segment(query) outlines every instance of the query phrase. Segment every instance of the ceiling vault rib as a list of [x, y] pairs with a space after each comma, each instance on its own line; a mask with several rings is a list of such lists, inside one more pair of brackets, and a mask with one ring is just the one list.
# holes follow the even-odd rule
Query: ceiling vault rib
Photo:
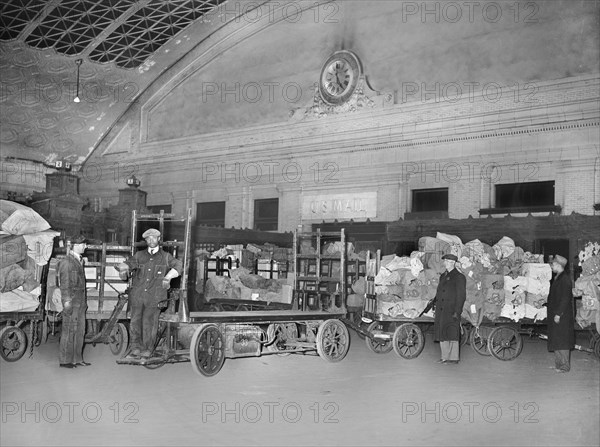
[[[90, 53], [95, 50], [100, 43], [104, 42], [106, 38], [122, 25], [134, 14], [141, 9], [147, 6], [152, 0], [140, 0], [135, 3], [102, 31], [87, 47], [80, 55], [89, 59]], [[116, 64], [116, 60], [112, 62]]]
[[62, 0], [51, 0], [42, 10], [40, 14], [36, 18], [26, 25], [19, 35], [18, 40], [25, 42], [27, 38], [45, 19], [53, 10], [61, 4]]

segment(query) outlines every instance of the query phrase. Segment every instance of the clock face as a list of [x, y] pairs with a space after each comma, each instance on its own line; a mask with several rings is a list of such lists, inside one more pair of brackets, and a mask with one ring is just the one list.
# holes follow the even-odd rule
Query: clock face
[[340, 104], [348, 100], [355, 90], [361, 71], [360, 61], [352, 52], [343, 50], [335, 53], [327, 60], [322, 69], [319, 85], [321, 95], [324, 101], [330, 104], [335, 105]]

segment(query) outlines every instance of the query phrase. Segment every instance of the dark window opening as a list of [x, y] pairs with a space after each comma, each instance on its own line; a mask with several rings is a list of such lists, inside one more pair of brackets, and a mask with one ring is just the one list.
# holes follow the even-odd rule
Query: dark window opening
[[516, 183], [512, 184], [496, 185], [495, 190], [495, 208], [516, 208], [548, 206], [554, 205], [554, 189], [555, 181], [545, 181], [540, 182]]
[[196, 223], [199, 225], [218, 227], [225, 227], [225, 210], [226, 202], [222, 201], [223, 202], [208, 202], [198, 203], [197, 206]]
[[435, 188], [431, 189], [412, 190], [412, 212], [448, 211], [448, 188]]
[[255, 200], [254, 209], [254, 229], [264, 231], [276, 231], [278, 228], [278, 220], [279, 202], [278, 197], [274, 199], [267, 199]]

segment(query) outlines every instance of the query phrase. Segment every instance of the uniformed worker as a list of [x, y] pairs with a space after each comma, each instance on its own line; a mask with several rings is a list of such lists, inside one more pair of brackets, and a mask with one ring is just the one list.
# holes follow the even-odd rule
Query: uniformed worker
[[160, 311], [157, 303], [166, 299], [171, 279], [178, 277], [182, 271], [182, 263], [170, 254], [159, 247], [160, 232], [155, 229], [150, 229], [141, 234], [147, 244], [147, 249], [139, 251], [117, 267], [123, 279], [132, 274], [132, 284], [129, 299], [131, 348], [128, 358], [135, 359], [145, 359], [149, 358], [154, 347], [155, 340], [158, 330], [158, 323]]
[[569, 275], [565, 270], [567, 263], [567, 259], [562, 256], [556, 254], [551, 261], [551, 266], [552, 270], [555, 275], [550, 287], [547, 303], [548, 339], [548, 351], [554, 352], [555, 360], [555, 371], [563, 373], [570, 371], [570, 351], [574, 348], [575, 340], [573, 306], [572, 282]]
[[68, 254], [57, 263], [57, 275], [63, 309], [59, 353], [59, 366], [65, 368], [73, 368], [77, 366], [87, 366], [91, 364], [83, 360], [83, 351], [85, 331], [87, 303], [86, 296], [86, 281], [82, 257], [87, 245], [84, 237], [80, 235], [72, 239], [72, 247]]
[[459, 342], [461, 329], [460, 326], [461, 315], [466, 297], [466, 278], [454, 267], [459, 258], [452, 254], [447, 254], [442, 257], [446, 271], [441, 275], [436, 294], [436, 301], [434, 331], [434, 340], [440, 342], [441, 356], [439, 363], [450, 364], [457, 364], [459, 361]]

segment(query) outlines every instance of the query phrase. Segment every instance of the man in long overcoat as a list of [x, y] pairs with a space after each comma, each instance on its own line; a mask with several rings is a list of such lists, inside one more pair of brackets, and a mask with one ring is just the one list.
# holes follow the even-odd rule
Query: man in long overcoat
[[574, 347], [575, 341], [573, 307], [572, 282], [569, 274], [565, 270], [567, 263], [567, 259], [559, 255], [555, 255], [550, 264], [555, 275], [550, 288], [547, 303], [548, 339], [548, 351], [554, 352], [555, 360], [555, 371], [563, 373], [570, 371], [570, 352]]
[[117, 267], [123, 278], [129, 274], [133, 277], [129, 301], [129, 308], [131, 312], [130, 328], [131, 340], [131, 351], [127, 358], [147, 360], [153, 351], [158, 328], [160, 310], [158, 306], [159, 302], [167, 299], [167, 291], [170, 286], [171, 279], [178, 277], [182, 272], [183, 267], [182, 262], [159, 247], [160, 233], [157, 229], [149, 229], [142, 234], [147, 244], [147, 249], [139, 251]]
[[459, 360], [460, 321], [463, 308], [466, 297], [466, 277], [456, 270], [455, 265], [459, 258], [452, 254], [447, 254], [442, 257], [446, 270], [440, 277], [439, 283], [436, 294], [436, 300], [434, 330], [434, 340], [440, 342], [441, 356], [440, 363], [451, 364], [457, 364]]
[[57, 277], [61, 294], [61, 299], [63, 307], [59, 354], [59, 366], [65, 368], [73, 368], [77, 366], [87, 366], [91, 365], [83, 360], [83, 351], [85, 331], [87, 303], [86, 296], [86, 279], [82, 259], [82, 255], [87, 246], [84, 236], [75, 236], [72, 241], [73, 246], [66, 256], [57, 263]]

